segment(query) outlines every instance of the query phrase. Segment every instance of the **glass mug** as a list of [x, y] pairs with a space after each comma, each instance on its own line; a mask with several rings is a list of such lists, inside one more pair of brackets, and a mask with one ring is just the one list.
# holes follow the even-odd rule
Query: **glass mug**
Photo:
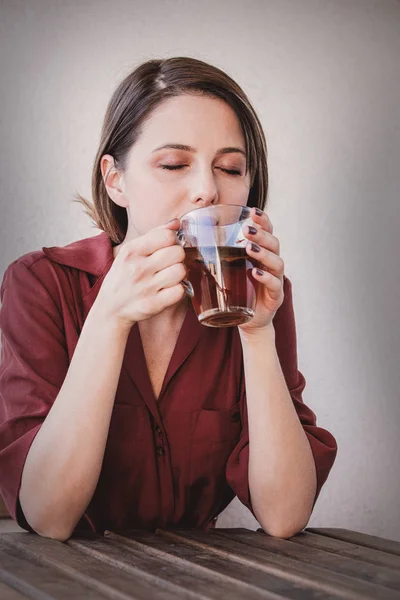
[[190, 211], [180, 218], [180, 229], [177, 233], [178, 239], [185, 251], [185, 265], [187, 269], [187, 279], [182, 282], [188, 294], [191, 298], [194, 309], [201, 324], [211, 327], [229, 327], [244, 324], [254, 316], [258, 283], [252, 276], [252, 267], [259, 267], [259, 262], [247, 254], [246, 246], [249, 242], [243, 232], [245, 227], [254, 224], [250, 216], [250, 207], [237, 205], [216, 205]]

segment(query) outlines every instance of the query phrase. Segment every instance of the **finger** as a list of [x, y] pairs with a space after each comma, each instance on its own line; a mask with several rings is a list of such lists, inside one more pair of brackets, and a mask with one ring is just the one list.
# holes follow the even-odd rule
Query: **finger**
[[153, 280], [153, 284], [157, 291], [167, 288], [172, 287], [180, 283], [186, 276], [187, 272], [185, 267], [182, 263], [178, 263], [160, 271], [154, 276]]
[[177, 244], [177, 239], [175, 231], [172, 230], [165, 227], [154, 229], [146, 234], [128, 242], [121, 249], [120, 255], [121, 253], [124, 258], [128, 258], [133, 254], [143, 256], [150, 256], [157, 250]]
[[180, 222], [178, 218], [174, 218], [169, 221], [153, 229], [156, 230], [157, 230], [165, 228], [170, 229], [175, 231], [179, 229], [180, 227]]
[[282, 281], [271, 273], [263, 269], [257, 268], [253, 268], [252, 273], [253, 277], [262, 284], [266, 286], [270, 295], [273, 300], [279, 300], [283, 292], [283, 288]]
[[284, 262], [282, 258], [273, 252], [261, 247], [253, 242], [246, 245], [246, 250], [248, 255], [252, 257], [258, 261], [261, 266], [259, 268], [265, 268], [274, 275], [279, 278], [283, 278], [284, 270]]
[[280, 254], [280, 243], [278, 238], [267, 231], [263, 229], [259, 226], [247, 226], [244, 231], [245, 235], [250, 241], [254, 242], [278, 255]]
[[155, 273], [167, 268], [172, 265], [178, 263], [183, 263], [185, 259], [185, 252], [183, 248], [179, 245], [175, 245], [157, 250], [147, 259], [148, 263], [149, 271]]
[[251, 208], [251, 217], [253, 221], [256, 225], [260, 225], [264, 230], [272, 234], [273, 232], [273, 226], [271, 221], [267, 213], [258, 208]]
[[185, 291], [182, 285], [179, 282], [177, 285], [170, 287], [161, 289], [158, 294], [157, 298], [160, 303], [162, 310], [177, 303], [181, 301], [185, 295]]

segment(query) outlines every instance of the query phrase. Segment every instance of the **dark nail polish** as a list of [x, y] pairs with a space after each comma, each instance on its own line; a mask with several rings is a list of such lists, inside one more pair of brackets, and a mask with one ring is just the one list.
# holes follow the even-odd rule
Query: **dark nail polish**
[[257, 274], [261, 276], [264, 275], [264, 271], [258, 268], [256, 270]]
[[248, 228], [249, 234], [254, 235], [257, 233], [257, 229], [256, 228], [252, 226], [248, 226]]
[[260, 252], [261, 249], [260, 246], [254, 243], [252, 243], [251, 246], [251, 250], [254, 252]]
[[255, 213], [256, 211], [257, 216], [261, 216], [263, 215], [263, 211], [259, 208], [255, 208]]

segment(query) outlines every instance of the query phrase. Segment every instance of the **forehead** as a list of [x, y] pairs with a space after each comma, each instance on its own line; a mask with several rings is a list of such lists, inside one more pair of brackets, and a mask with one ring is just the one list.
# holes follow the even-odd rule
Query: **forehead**
[[240, 145], [244, 147], [244, 138], [239, 120], [232, 108], [222, 100], [216, 98], [187, 94], [167, 99], [151, 113], [144, 123], [141, 134], [137, 142], [142, 146], [152, 146], [164, 143], [176, 143], [194, 146], [198, 144], [209, 147], [234, 146]]

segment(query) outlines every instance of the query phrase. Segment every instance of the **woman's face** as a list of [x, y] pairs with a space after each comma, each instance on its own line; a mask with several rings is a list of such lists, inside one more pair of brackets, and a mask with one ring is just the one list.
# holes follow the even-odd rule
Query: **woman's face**
[[214, 204], [229, 204], [246, 205], [250, 187], [250, 176], [246, 172], [245, 142], [239, 121], [235, 113], [224, 101], [214, 98], [190, 95], [182, 95], [167, 100], [155, 110], [145, 122], [141, 134], [129, 152], [125, 171], [121, 174], [118, 182], [121, 192], [117, 202], [128, 209], [128, 239], [141, 235], [153, 228], [175, 217], [180, 217], [190, 210]]

